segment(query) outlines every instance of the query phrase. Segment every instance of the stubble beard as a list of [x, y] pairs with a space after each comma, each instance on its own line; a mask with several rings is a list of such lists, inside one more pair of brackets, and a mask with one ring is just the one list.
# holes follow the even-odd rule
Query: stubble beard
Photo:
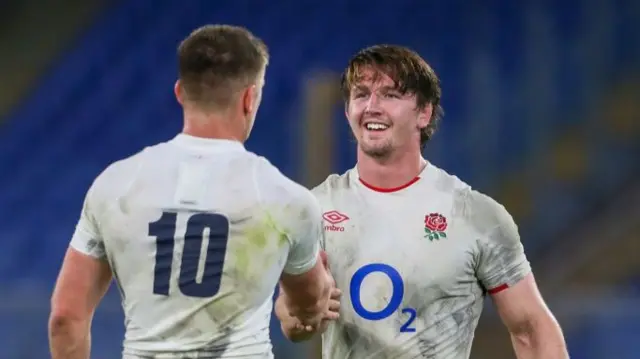
[[359, 146], [366, 155], [377, 159], [384, 159], [390, 156], [393, 150], [393, 145], [392, 147], [391, 141], [386, 141], [381, 144], [370, 145], [362, 142]]

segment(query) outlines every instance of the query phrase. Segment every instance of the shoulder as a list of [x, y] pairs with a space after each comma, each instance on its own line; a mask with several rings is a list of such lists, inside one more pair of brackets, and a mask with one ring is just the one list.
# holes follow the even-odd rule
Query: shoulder
[[253, 176], [255, 185], [259, 193], [260, 198], [268, 203], [279, 202], [283, 204], [305, 206], [317, 203], [311, 192], [306, 188], [285, 175], [267, 159], [261, 156], [254, 155], [254, 171]]
[[464, 218], [473, 228], [482, 233], [493, 231], [497, 227], [508, 225], [514, 225], [512, 217], [508, 212], [505, 207], [489, 196], [480, 192], [469, 188], [468, 190], [460, 192], [456, 198], [455, 205], [456, 214]]
[[520, 244], [520, 238], [518, 228], [514, 220], [505, 207], [492, 198], [480, 192], [470, 189], [461, 194], [457, 200], [455, 209], [458, 216], [462, 217], [470, 228], [476, 233], [489, 245], [511, 246]]
[[452, 202], [452, 214], [453, 218], [462, 220], [471, 228], [478, 233], [486, 235], [499, 229], [503, 230], [518, 231], [513, 219], [504, 206], [491, 197], [475, 189], [457, 177], [449, 174], [443, 170], [438, 169], [440, 172], [435, 182], [436, 189], [451, 196]]
[[442, 195], [455, 198], [464, 192], [471, 189], [471, 186], [456, 176], [451, 174], [440, 168], [430, 163], [429, 164], [429, 170], [432, 172], [428, 175], [433, 179], [429, 183], [436, 191], [438, 193]]
[[104, 197], [108, 197], [116, 194], [117, 191], [124, 189], [123, 186], [126, 186], [136, 172], [140, 171], [140, 166], [143, 161], [143, 158], [148, 155], [146, 148], [130, 156], [111, 163], [96, 177], [89, 191], [95, 196]]
[[332, 174], [327, 177], [323, 182], [313, 188], [311, 191], [317, 198], [322, 199], [329, 198], [333, 193], [351, 189], [351, 177], [353, 173], [353, 170], [349, 170], [341, 174]]

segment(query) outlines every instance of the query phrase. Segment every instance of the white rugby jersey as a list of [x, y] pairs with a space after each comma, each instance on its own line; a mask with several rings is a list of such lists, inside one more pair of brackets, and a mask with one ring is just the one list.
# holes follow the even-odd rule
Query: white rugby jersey
[[457, 359], [468, 358], [486, 292], [494, 293], [517, 283], [530, 272], [530, 265], [525, 256], [516, 225], [505, 209], [492, 199], [474, 190], [457, 178], [429, 163], [419, 176], [406, 186], [394, 189], [377, 189], [360, 181], [356, 167], [341, 175], [333, 175], [313, 190], [324, 211], [325, 248], [331, 269], [338, 286], [343, 292], [340, 319], [331, 325], [323, 336], [323, 357], [327, 359], [403, 359], [414, 358]]
[[239, 142], [198, 138], [181, 134], [170, 141], [147, 148], [135, 155], [111, 165], [96, 179], [88, 192], [71, 244], [74, 249], [91, 256], [108, 260], [121, 293], [126, 320], [124, 358], [272, 358], [269, 329], [273, 292], [283, 271], [292, 274], [303, 274], [315, 265], [322, 235], [322, 217], [317, 199], [306, 189], [288, 179], [265, 159], [247, 151]]

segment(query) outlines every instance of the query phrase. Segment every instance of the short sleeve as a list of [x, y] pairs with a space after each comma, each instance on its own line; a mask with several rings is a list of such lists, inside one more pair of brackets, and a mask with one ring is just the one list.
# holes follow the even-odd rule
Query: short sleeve
[[287, 274], [297, 275], [305, 273], [315, 266], [318, 256], [323, 233], [321, 212], [319, 202], [308, 189], [296, 183], [282, 174], [263, 157], [255, 165], [253, 177], [259, 200], [264, 209], [275, 221], [279, 229], [286, 237], [289, 243], [289, 252], [283, 270]]
[[299, 207], [299, 213], [294, 222], [290, 224], [288, 234], [291, 245], [287, 261], [284, 268], [285, 273], [296, 275], [305, 273], [315, 266], [318, 256], [323, 235], [322, 220], [320, 206], [318, 202], [308, 190], [303, 196], [300, 196], [299, 203], [296, 207]]
[[95, 212], [96, 208], [96, 200], [95, 196], [96, 190], [95, 182], [85, 196], [83, 207], [72, 238], [70, 244], [72, 248], [84, 254], [100, 259], [105, 257], [105, 246], [99, 230]]
[[[323, 207], [322, 201], [323, 191], [324, 189], [322, 185], [319, 185], [311, 190], [311, 192], [316, 200], [318, 200], [320, 211], [322, 211], [322, 207]], [[320, 248], [322, 251], [326, 251], [326, 239], [324, 235], [323, 221], [325, 220], [321, 219], [321, 232], [322, 232], [320, 236]]]
[[516, 224], [511, 216], [504, 207], [486, 196], [487, 201], [483, 207], [487, 212], [483, 216], [489, 220], [487, 230], [479, 241], [479, 256], [477, 270], [477, 275], [480, 281], [491, 295], [514, 285], [524, 278], [531, 270], [530, 264], [527, 259], [520, 238]]

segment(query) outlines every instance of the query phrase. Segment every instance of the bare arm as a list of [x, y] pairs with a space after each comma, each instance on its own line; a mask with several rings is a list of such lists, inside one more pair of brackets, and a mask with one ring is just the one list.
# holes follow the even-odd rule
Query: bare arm
[[283, 293], [281, 285], [280, 288], [280, 292], [278, 297], [275, 302], [274, 311], [276, 316], [280, 322], [282, 332], [286, 338], [294, 342], [301, 342], [312, 338], [314, 333], [313, 330], [308, 330], [308, 328], [301, 324], [301, 322], [294, 317], [290, 315], [289, 311], [286, 306], [286, 294]]
[[[277, 201], [284, 201], [277, 205], [270, 205], [272, 213], [275, 207], [275, 216], [285, 229], [290, 245], [288, 256], [280, 278], [281, 291], [285, 294], [284, 301], [290, 315], [301, 321], [304, 325], [319, 326], [323, 315], [327, 311], [333, 280], [326, 269], [327, 259], [320, 247], [324, 237], [322, 212], [318, 200], [307, 190], [296, 185], [291, 187], [287, 195]], [[278, 211], [277, 207], [283, 207], [282, 211]]]
[[323, 260], [323, 255], [319, 254], [314, 266], [308, 271], [297, 275], [282, 273], [280, 284], [281, 293], [283, 294], [282, 301], [287, 310], [289, 315], [298, 319], [305, 325], [315, 326], [319, 325], [323, 315], [328, 310], [330, 292], [333, 286], [332, 284], [333, 280], [325, 267], [326, 257]]
[[331, 290], [330, 298], [327, 310], [322, 317], [322, 321], [318, 327], [306, 326], [297, 318], [292, 316], [287, 303], [291, 303], [281, 281], [279, 295], [275, 303], [275, 314], [281, 323], [281, 330], [286, 338], [294, 342], [298, 342], [311, 339], [317, 333], [322, 333], [327, 329], [328, 325], [331, 320], [337, 320], [339, 316], [341, 291], [335, 287], [335, 282], [328, 268], [327, 258], [325, 252], [321, 252], [321, 258], [327, 273], [329, 277]]
[[561, 329], [558, 323], [546, 305], [538, 290], [533, 274], [530, 273], [514, 286], [498, 292], [492, 295], [493, 300], [499, 314], [510, 334], [514, 349], [518, 359], [568, 359], [569, 357]]
[[511, 216], [504, 207], [487, 196], [471, 191], [466, 198], [468, 221], [475, 227], [479, 234], [476, 273], [478, 278], [491, 295], [503, 322], [509, 331], [518, 359], [567, 359], [568, 355], [560, 327], [541, 297], [534, 279], [529, 262], [526, 257], [517, 226]]
[[293, 342], [299, 342], [311, 339], [318, 333], [324, 333], [332, 320], [337, 320], [339, 317], [341, 291], [336, 288], [332, 288], [331, 298], [328, 311], [324, 315], [321, 324], [317, 327], [305, 326], [296, 318], [290, 315], [286, 305], [286, 294], [281, 292], [275, 303], [275, 314], [281, 323], [281, 329], [285, 337]]
[[90, 327], [92, 318], [96, 308], [109, 286], [111, 275], [110, 267], [106, 261], [83, 254], [69, 247], [66, 254], [53, 294], [51, 302], [51, 310], [48, 329], [51, 354], [53, 359], [90, 359]]

